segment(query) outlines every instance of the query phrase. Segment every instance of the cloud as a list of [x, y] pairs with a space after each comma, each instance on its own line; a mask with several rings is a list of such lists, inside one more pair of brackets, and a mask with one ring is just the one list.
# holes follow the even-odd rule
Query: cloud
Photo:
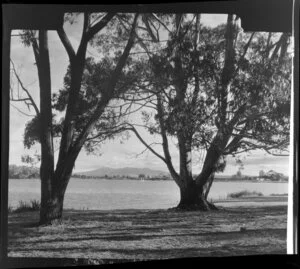
[[[261, 151], [254, 151], [250, 156], [244, 155], [246, 154], [240, 156], [243, 163], [244, 167], [243, 173], [249, 175], [258, 175], [259, 171], [262, 170], [266, 171], [273, 170], [277, 172], [283, 173], [288, 176], [289, 170], [289, 156], [272, 156], [265, 153]], [[224, 172], [226, 174], [234, 174], [238, 171], [238, 166], [236, 163], [235, 158], [228, 156], [227, 159], [227, 166]]]
[[[289, 157], [287, 156], [273, 156], [260, 151], [255, 151], [257, 152], [254, 152], [250, 155], [249, 156], [245, 155], [241, 155], [241, 157], [240, 158], [245, 166], [250, 165], [268, 164], [269, 165], [276, 165], [280, 163], [285, 165], [288, 164], [289, 160]], [[238, 165], [236, 163], [236, 159], [232, 157], [229, 156], [227, 159], [227, 164], [229, 164], [234, 166]]]

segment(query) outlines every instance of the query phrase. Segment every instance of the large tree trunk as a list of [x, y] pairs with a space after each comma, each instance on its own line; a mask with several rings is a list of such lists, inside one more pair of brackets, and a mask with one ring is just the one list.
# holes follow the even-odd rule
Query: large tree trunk
[[81, 149], [77, 149], [72, 151], [67, 155], [65, 159], [57, 163], [56, 169], [51, 182], [51, 196], [48, 200], [46, 204], [41, 209], [40, 224], [50, 224], [61, 221], [63, 209], [64, 198], [67, 187], [72, 174], [72, 173], [76, 159]]
[[40, 216], [40, 220], [39, 224], [41, 225], [45, 225], [52, 224], [56, 222], [60, 222], [62, 217], [63, 206], [64, 196], [64, 191], [62, 190], [56, 189], [56, 191], [53, 191], [51, 199], [48, 200], [46, 204], [45, 204], [41, 207]]
[[74, 163], [67, 163], [65, 168], [61, 170], [60, 168], [62, 164], [57, 168], [51, 182], [51, 197], [47, 201], [41, 208], [40, 215], [40, 224], [50, 224], [61, 221], [63, 209], [64, 198], [67, 187], [72, 174], [73, 166], [74, 168]]
[[207, 201], [206, 189], [201, 185], [197, 185], [195, 180], [193, 179], [192, 170], [192, 161], [191, 142], [191, 138], [185, 136], [181, 134], [177, 134], [180, 154], [180, 172], [181, 184], [179, 184], [180, 192], [180, 201], [176, 209], [181, 210], [197, 210], [206, 211], [216, 209], [216, 207]]
[[56, 182], [60, 181], [64, 183], [62, 187], [61, 184], [56, 185], [52, 185], [52, 195], [51, 197], [41, 210], [40, 219], [40, 224], [43, 225], [51, 224], [56, 223], [61, 221], [63, 209], [64, 198], [66, 189], [71, 176], [70, 174], [68, 177], [60, 178], [54, 178], [52, 182]]
[[208, 201], [206, 196], [204, 190], [200, 188], [197, 186], [195, 181], [193, 181], [188, 184], [184, 186], [180, 186], [180, 201], [176, 208], [174, 209], [178, 210], [182, 210], [184, 211], [195, 210], [204, 211], [215, 210], [218, 208], [217, 207]]

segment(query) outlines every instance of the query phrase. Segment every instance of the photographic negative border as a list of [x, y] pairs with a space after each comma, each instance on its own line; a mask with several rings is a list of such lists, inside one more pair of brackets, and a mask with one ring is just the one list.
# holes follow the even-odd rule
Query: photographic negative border
[[1, 125], [1, 239], [1, 249], [0, 257], [3, 268], [7, 267], [7, 245], [8, 241], [7, 234], [8, 214], [7, 210], [8, 204], [8, 171], [9, 149], [9, 80], [10, 35], [12, 29], [39, 29], [56, 30], [63, 22], [63, 16], [64, 12], [80, 12], [91, 10], [94, 12], [101, 11], [136, 12], [160, 12], [175, 13], [180, 11], [185, 13], [198, 11], [200, 13], [233, 13], [241, 16], [242, 26], [246, 32], [247, 31], [294, 32], [294, 65], [292, 118], [293, 120], [293, 141], [290, 142], [293, 149], [292, 163], [293, 199], [292, 211], [293, 217], [292, 226], [293, 253], [298, 254], [299, 235], [298, 232], [299, 197], [298, 169], [297, 162], [298, 158], [299, 134], [299, 77], [295, 74], [299, 74], [299, 0], [240, 0], [238, 1], [219, 1], [179, 3], [120, 5], [72, 5], [64, 4], [60, 5], [32, 4], [15, 4], [9, 3], [2, 5], [3, 14], [2, 39], [2, 78]]

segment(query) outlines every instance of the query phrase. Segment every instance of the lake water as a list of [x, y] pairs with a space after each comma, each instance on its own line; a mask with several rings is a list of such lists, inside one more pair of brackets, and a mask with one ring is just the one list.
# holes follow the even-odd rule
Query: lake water
[[[64, 208], [99, 210], [124, 209], [163, 209], [173, 207], [177, 205], [179, 201], [179, 190], [174, 181], [151, 181], [125, 180], [88, 179], [84, 180], [82, 179], [72, 178], [68, 186], [65, 197]], [[262, 183], [250, 182], [214, 182], [212, 186], [209, 198], [216, 199], [226, 198], [227, 194], [230, 193], [245, 190], [262, 192], [264, 195], [288, 193], [288, 183], [274, 183], [266, 182]], [[9, 182], [9, 205], [13, 207], [17, 206], [20, 200], [27, 201], [34, 199], [40, 200], [40, 179], [24, 179], [20, 180], [12, 179]]]

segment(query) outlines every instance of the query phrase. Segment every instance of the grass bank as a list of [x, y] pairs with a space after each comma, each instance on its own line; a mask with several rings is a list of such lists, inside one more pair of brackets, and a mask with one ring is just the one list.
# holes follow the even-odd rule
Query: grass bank
[[46, 227], [37, 227], [38, 217], [38, 212], [25, 212], [9, 215], [9, 235], [8, 254], [10, 258], [17, 257], [35, 258], [39, 257], [50, 258], [69, 258], [98, 260], [112, 260], [116, 262], [126, 260], [153, 260], [189, 257], [276, 254], [286, 254], [286, 235], [287, 209], [286, 205], [251, 207], [230, 207], [222, 208], [219, 204], [220, 210], [208, 212], [177, 212], [166, 210], [130, 210], [96, 211], [65, 210], [63, 223]]

